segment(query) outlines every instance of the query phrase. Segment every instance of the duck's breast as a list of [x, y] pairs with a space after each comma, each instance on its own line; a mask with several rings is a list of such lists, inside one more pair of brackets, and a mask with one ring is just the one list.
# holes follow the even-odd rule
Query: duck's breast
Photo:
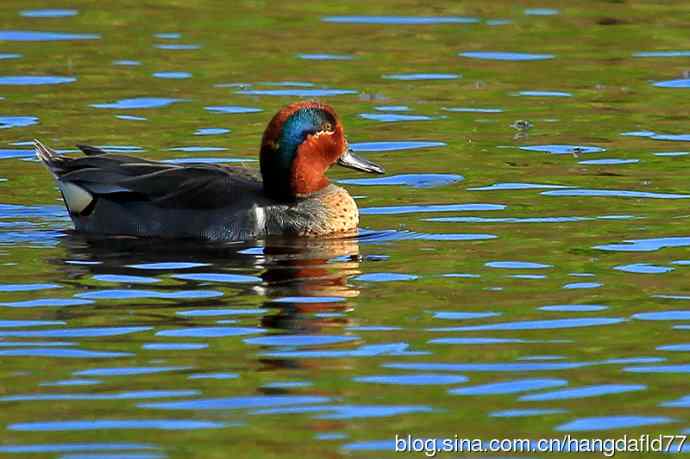
[[330, 185], [320, 191], [291, 205], [283, 204], [268, 205], [264, 208], [265, 224], [266, 233], [270, 235], [287, 234], [310, 237], [318, 237], [356, 231], [359, 221], [359, 214], [355, 201], [345, 189], [332, 185]]

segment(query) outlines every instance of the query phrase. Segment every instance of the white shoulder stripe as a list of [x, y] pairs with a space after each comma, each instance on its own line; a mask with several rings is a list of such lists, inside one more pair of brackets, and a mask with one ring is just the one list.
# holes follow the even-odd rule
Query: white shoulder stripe
[[263, 233], [265, 231], [266, 219], [266, 212], [264, 208], [256, 205], [254, 207], [255, 218], [256, 224], [256, 228], [259, 233]]

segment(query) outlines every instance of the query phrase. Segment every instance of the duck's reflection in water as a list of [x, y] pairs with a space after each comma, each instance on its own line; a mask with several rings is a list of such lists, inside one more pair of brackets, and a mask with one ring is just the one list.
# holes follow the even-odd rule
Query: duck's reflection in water
[[347, 299], [358, 296], [360, 291], [347, 282], [350, 277], [359, 273], [359, 245], [355, 238], [342, 239], [273, 241], [264, 248], [265, 269], [262, 275], [266, 289], [266, 296], [270, 298], [265, 304], [266, 307], [276, 310], [275, 314], [266, 315], [262, 322], [265, 327], [271, 328], [317, 332], [326, 327], [343, 326], [347, 321], [341, 313], [345, 312], [351, 307]]
[[[177, 307], [189, 307], [189, 299], [193, 300], [195, 308], [213, 308], [244, 307], [257, 304], [257, 295], [263, 296], [262, 306], [271, 311], [259, 318], [261, 327], [299, 333], [317, 333], [325, 329], [347, 325], [348, 320], [344, 314], [351, 306], [349, 299], [359, 295], [359, 290], [348, 282], [349, 277], [359, 274], [359, 244], [356, 237], [321, 239], [276, 238], [258, 242], [242, 243], [207, 244], [188, 241], [168, 241], [125, 238], [90, 239], [77, 234], [68, 234], [59, 245], [67, 250], [64, 256], [54, 259], [54, 263], [62, 265], [65, 275], [64, 282], [83, 292], [88, 283], [87, 278], [116, 283], [115, 289], [152, 290], [161, 294], [146, 298], [146, 303], [156, 302]], [[159, 325], [177, 325], [189, 319], [163, 313]], [[92, 309], [80, 311], [68, 308], [65, 314], [72, 316], [95, 313]], [[205, 297], [202, 293], [222, 288], [226, 295]], [[234, 276], [230, 283], [223, 283], [223, 276]], [[181, 289], [187, 293], [178, 298], [175, 293]], [[129, 295], [133, 306], [138, 297]], [[109, 313], [99, 306], [100, 313]]]

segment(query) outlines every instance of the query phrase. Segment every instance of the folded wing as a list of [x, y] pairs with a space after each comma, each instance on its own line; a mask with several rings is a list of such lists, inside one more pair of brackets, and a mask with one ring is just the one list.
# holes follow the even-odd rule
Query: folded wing
[[126, 155], [109, 154], [99, 148], [82, 145], [78, 146], [87, 156], [73, 158], [60, 155], [35, 140], [37, 155], [57, 180], [69, 209], [72, 213], [83, 214], [91, 210], [99, 198], [106, 198], [113, 201], [147, 201], [162, 208], [179, 208], [212, 209], [230, 205], [244, 193], [261, 190], [261, 181], [256, 173], [244, 168], [205, 164], [192, 164], [180, 165], [150, 161]]

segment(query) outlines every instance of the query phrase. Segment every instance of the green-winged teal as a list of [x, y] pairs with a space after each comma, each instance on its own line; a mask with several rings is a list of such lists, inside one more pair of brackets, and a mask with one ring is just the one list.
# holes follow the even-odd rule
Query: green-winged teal
[[172, 164], [145, 160], [134, 157], [107, 153], [99, 148], [79, 145], [85, 156], [75, 158], [62, 156], [35, 140], [35, 145], [38, 156], [55, 178], [77, 231], [97, 235], [125, 235], [145, 237], [188, 238], [211, 240], [243, 240], [275, 235], [291, 235], [319, 237], [354, 233], [358, 224], [358, 210], [355, 202], [346, 190], [330, 183], [324, 174], [334, 163], [371, 173], [384, 173], [381, 167], [352, 153], [345, 138], [343, 128], [334, 110], [327, 104], [309, 101], [294, 103], [283, 108], [272, 118], [263, 135], [260, 153], [260, 173], [241, 167], [207, 164]]

